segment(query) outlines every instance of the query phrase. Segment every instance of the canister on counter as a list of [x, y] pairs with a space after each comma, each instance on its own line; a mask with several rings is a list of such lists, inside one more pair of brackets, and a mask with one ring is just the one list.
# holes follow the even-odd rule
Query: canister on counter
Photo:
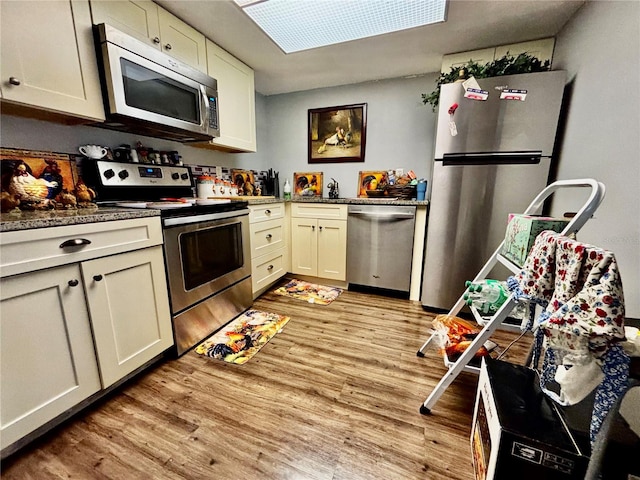
[[202, 175], [197, 177], [196, 183], [197, 193], [197, 197], [204, 199], [214, 196], [214, 180], [211, 176], [207, 175]]

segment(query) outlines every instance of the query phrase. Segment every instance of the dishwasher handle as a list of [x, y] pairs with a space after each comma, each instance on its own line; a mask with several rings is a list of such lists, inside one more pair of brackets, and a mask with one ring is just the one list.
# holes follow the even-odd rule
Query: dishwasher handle
[[413, 219], [415, 215], [412, 213], [396, 212], [376, 213], [355, 211], [351, 211], [347, 214], [350, 216], [358, 216], [368, 218], [385, 220], [406, 219]]

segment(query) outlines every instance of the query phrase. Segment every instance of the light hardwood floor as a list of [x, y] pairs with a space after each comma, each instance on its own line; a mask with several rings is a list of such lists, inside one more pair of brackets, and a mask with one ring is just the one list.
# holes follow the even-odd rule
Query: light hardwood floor
[[[106, 398], [73, 418], [2, 463], [2, 477], [8, 479], [74, 478], [79, 479], [386, 479], [474, 479], [469, 439], [477, 376], [463, 373], [443, 395], [429, 416], [420, 415], [419, 408], [446, 370], [435, 348], [422, 359], [415, 354], [428, 335], [431, 317], [417, 302], [346, 291], [329, 306], [314, 305], [268, 292], [254, 302], [254, 308], [291, 316], [290, 322], [246, 365], [231, 365], [190, 352], [179, 359], [168, 360], [139, 376]], [[525, 338], [509, 351], [505, 359], [519, 362], [524, 356], [529, 343]], [[503, 348], [515, 335], [502, 332], [493, 337]]]

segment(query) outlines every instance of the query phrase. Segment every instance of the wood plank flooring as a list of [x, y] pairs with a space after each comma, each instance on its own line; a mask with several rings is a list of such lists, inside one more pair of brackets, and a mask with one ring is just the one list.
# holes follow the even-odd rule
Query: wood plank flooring
[[[2, 463], [3, 479], [35, 479], [66, 478], [89, 479], [316, 479], [320, 480], [399, 479], [453, 479], [468, 480], [473, 478], [469, 438], [477, 376], [463, 373], [443, 395], [429, 416], [420, 415], [419, 408], [446, 370], [435, 348], [422, 359], [415, 354], [428, 335], [431, 317], [417, 302], [346, 291], [329, 306], [314, 305], [268, 292], [254, 302], [255, 309], [290, 315], [291, 321], [246, 365], [231, 365], [190, 352], [181, 358], [164, 361]], [[514, 346], [504, 358], [515, 362], [523, 359], [530, 342], [525, 338]], [[504, 348], [515, 335], [500, 331], [492, 338]]]

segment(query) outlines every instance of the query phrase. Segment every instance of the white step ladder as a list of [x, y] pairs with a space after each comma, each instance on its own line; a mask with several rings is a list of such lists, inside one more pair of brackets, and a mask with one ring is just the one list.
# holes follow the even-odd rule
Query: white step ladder
[[[483, 328], [470, 345], [460, 356], [456, 361], [449, 361], [445, 354], [444, 361], [448, 370], [420, 408], [420, 414], [430, 414], [433, 407], [444, 392], [463, 370], [479, 374], [480, 368], [468, 364], [477, 352], [509, 315], [517, 303], [512, 293], [498, 311], [492, 316], [484, 319], [474, 307], [470, 307], [475, 320]], [[590, 195], [581, 208], [565, 227], [561, 233], [566, 236], [577, 233], [592, 216], [604, 198], [605, 185], [593, 179], [559, 180], [549, 185], [538, 194], [522, 214], [533, 215], [541, 211], [544, 203], [548, 197], [559, 190], [566, 188], [591, 188]], [[504, 240], [495, 251], [473, 280], [474, 283], [485, 279], [494, 266], [498, 263], [502, 264], [514, 274], [519, 274], [522, 269], [500, 254]], [[463, 293], [448, 314], [455, 317], [466, 303]], [[427, 347], [434, 338], [433, 333], [416, 353], [422, 358]]]

